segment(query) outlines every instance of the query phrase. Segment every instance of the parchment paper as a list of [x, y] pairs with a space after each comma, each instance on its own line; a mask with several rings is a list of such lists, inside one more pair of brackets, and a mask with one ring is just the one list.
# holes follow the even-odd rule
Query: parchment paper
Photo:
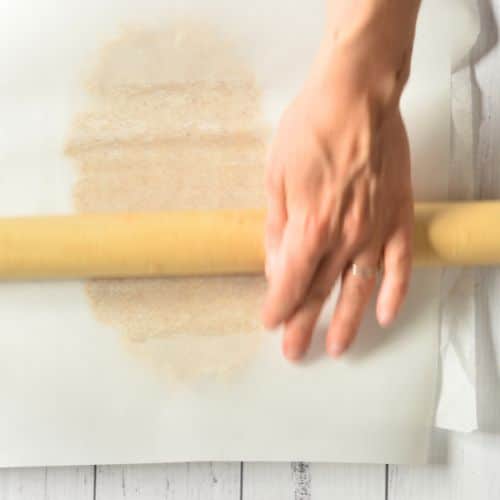
[[[476, 331], [475, 276], [475, 269], [446, 269], [443, 276], [442, 297], [442, 311], [440, 325], [440, 386], [435, 422], [437, 427], [462, 432], [469, 432], [477, 429], [478, 421], [476, 407], [476, 376], [475, 335]], [[452, 159], [450, 166], [449, 197], [453, 200], [465, 200], [474, 199], [475, 191], [475, 160], [473, 124], [473, 85], [470, 53], [479, 33], [479, 16], [477, 0], [464, 0], [455, 5], [453, 29], [450, 30], [452, 64], [451, 103], [452, 135], [451, 139]]]
[[[425, 462], [434, 409], [438, 351], [440, 272], [419, 270], [414, 276], [410, 297], [398, 322], [390, 331], [379, 331], [371, 311], [350, 353], [337, 362], [325, 357], [320, 333], [305, 365], [293, 365], [280, 358], [278, 335], [267, 336], [253, 362], [235, 377], [227, 380], [202, 379], [191, 385], [173, 388], [126, 350], [117, 332], [97, 321], [91, 313], [81, 282], [4, 284], [0, 285], [0, 466], [214, 460], [292, 460], [394, 463]], [[0, 215], [70, 212], [74, 169], [62, 152], [72, 116], [82, 107], [81, 72], [93, 52], [115, 35], [121, 23], [158, 23], [173, 16], [192, 14], [208, 18], [225, 33], [240, 41], [240, 54], [254, 70], [262, 89], [265, 118], [273, 126], [306, 72], [322, 30], [323, 2], [282, 1], [233, 2], [222, 0], [211, 2], [168, 2], [151, 0], [138, 4], [129, 0], [113, 5], [100, 2], [18, 2], [5, 7], [0, 18], [0, 163]], [[448, 190], [449, 87], [450, 63], [446, 34], [440, 27], [450, 19], [436, 2], [424, 1], [418, 29], [412, 78], [404, 97], [404, 113], [412, 140], [416, 194], [421, 199], [444, 199]]]

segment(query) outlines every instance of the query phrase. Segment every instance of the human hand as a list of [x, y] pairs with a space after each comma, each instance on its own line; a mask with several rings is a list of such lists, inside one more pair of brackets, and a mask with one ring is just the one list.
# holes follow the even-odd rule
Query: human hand
[[288, 359], [299, 359], [306, 351], [322, 307], [337, 278], [342, 277], [341, 291], [327, 334], [326, 349], [333, 357], [341, 354], [353, 340], [376, 283], [376, 269], [383, 266], [383, 276], [377, 300], [377, 318], [381, 325], [388, 325], [395, 317], [403, 301], [410, 280], [413, 224], [413, 203], [408, 140], [398, 104], [400, 94], [406, 78], [399, 73], [378, 78], [370, 72], [370, 67], [352, 63], [341, 54], [329, 55], [327, 64], [321, 59], [303, 89], [284, 114], [272, 145], [267, 171], [268, 211], [266, 229], [266, 274], [270, 284], [263, 311], [263, 322], [268, 328], [284, 324], [283, 351]]

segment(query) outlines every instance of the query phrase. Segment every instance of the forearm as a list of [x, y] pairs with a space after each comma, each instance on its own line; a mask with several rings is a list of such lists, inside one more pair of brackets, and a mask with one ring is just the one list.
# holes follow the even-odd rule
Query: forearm
[[341, 0], [328, 0], [328, 20], [325, 35], [315, 67], [326, 79], [337, 82], [341, 80], [354, 89], [369, 90], [381, 104], [389, 106], [399, 101], [399, 97], [409, 75], [416, 21], [421, 0], [352, 0], [348, 2]]

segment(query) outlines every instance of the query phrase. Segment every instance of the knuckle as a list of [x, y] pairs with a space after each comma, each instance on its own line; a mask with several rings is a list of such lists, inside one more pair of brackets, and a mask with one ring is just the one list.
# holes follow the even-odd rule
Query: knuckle
[[316, 303], [321, 304], [327, 299], [331, 291], [331, 287], [322, 284], [315, 287], [310, 290], [309, 298], [312, 303]]
[[304, 222], [304, 239], [308, 247], [313, 251], [324, 248], [328, 244], [330, 229], [330, 221], [328, 217], [314, 213], [306, 215]]
[[355, 213], [351, 213], [345, 216], [344, 223], [344, 236], [346, 241], [348, 245], [353, 246], [360, 245], [364, 243], [369, 239], [370, 235], [370, 229], [368, 223], [367, 218]]
[[402, 269], [406, 269], [410, 267], [413, 256], [413, 251], [412, 247], [409, 243], [405, 242], [398, 247], [397, 251], [394, 252], [394, 264], [396, 268]]
[[373, 285], [374, 279], [350, 279], [349, 294], [352, 301], [356, 303], [362, 302], [370, 291]]
[[357, 221], [354, 225], [352, 229], [352, 239], [353, 243], [357, 244], [361, 244], [365, 242], [368, 238], [368, 236], [366, 228], [363, 222], [359, 221]]

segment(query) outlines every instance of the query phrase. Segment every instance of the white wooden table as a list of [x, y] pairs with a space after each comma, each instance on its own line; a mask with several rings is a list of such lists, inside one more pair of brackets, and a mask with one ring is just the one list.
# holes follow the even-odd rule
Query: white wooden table
[[[478, 401], [481, 431], [468, 435], [447, 435], [443, 432], [436, 432], [433, 465], [418, 467], [397, 466], [288, 463], [223, 463], [123, 466], [99, 466], [0, 470], [0, 500], [116, 500], [120, 499], [185, 500], [334, 500], [448, 500], [500, 500], [500, 269], [495, 271], [478, 271], [477, 299], [480, 305], [478, 313], [478, 374], [480, 386]], [[500, 0], [493, 0], [490, 8], [488, 0], [482, 0], [482, 33], [477, 48], [477, 54], [487, 53], [476, 66], [476, 77], [482, 92], [480, 107], [482, 111], [478, 140], [478, 165], [479, 193], [483, 198], [500, 198], [500, 48], [497, 44], [497, 24], [494, 19], [500, 19]]]

